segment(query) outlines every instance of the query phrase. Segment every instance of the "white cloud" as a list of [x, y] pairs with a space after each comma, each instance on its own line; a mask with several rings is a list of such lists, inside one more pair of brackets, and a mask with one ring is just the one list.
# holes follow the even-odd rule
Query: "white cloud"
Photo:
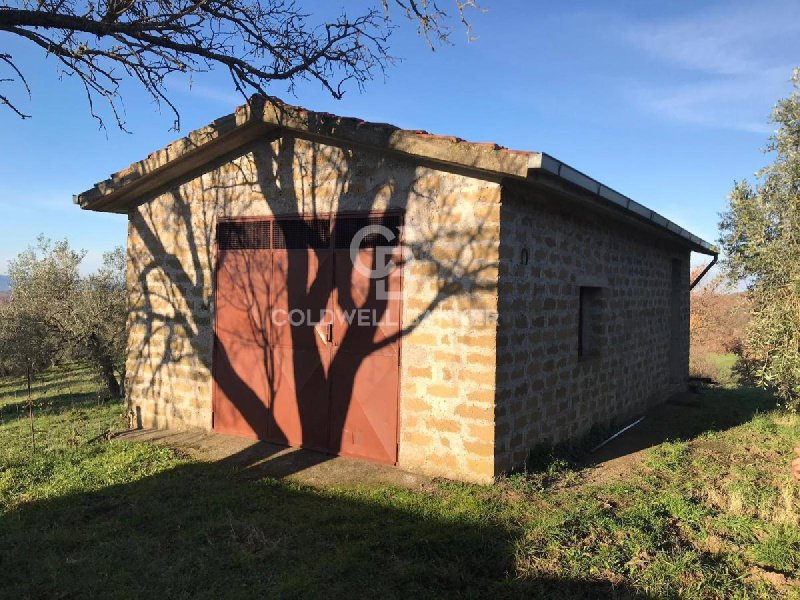
[[[632, 84], [628, 97], [641, 108], [668, 118], [688, 123], [760, 133], [771, 132], [768, 117], [773, 104], [788, 91], [791, 71], [800, 57], [800, 3], [778, 1], [741, 4], [726, 3], [712, 9], [700, 11], [674, 19], [656, 23], [629, 23], [623, 29], [623, 41], [657, 60], [662, 64], [678, 70], [678, 77], [670, 76], [671, 83]], [[654, 73], [663, 73], [663, 69], [657, 69]]]
[[637, 104], [647, 110], [675, 120], [693, 124], [751, 132], [760, 134], [771, 133], [774, 129], [768, 121], [771, 108], [775, 101], [786, 92], [789, 70], [782, 68], [757, 74], [745, 81], [737, 79], [716, 79], [694, 83], [665, 86], [632, 87], [630, 98]]
[[787, 50], [784, 54], [792, 56], [789, 45], [800, 33], [800, 3], [762, 1], [737, 6], [733, 3], [726, 3], [716, 8], [658, 24], [642, 23], [630, 26], [625, 34], [630, 42], [653, 55], [667, 62], [690, 69], [717, 75], [743, 75], [751, 74], [765, 67], [775, 66], [773, 61], [776, 48], [782, 46]]

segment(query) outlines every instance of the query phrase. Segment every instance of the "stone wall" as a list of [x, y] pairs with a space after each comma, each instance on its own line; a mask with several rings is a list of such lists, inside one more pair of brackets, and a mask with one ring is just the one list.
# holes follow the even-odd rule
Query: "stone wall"
[[[542, 442], [554, 443], [579, 436], [589, 428], [638, 413], [684, 385], [688, 367], [688, 251], [659, 242], [630, 228], [598, 217], [584, 218], [555, 209], [533, 191], [501, 188], [500, 184], [378, 153], [319, 143], [296, 137], [260, 141], [228, 160], [143, 202], [129, 212], [129, 344], [127, 392], [130, 408], [144, 426], [209, 429], [212, 424], [212, 371], [215, 232], [217, 217], [309, 215], [398, 208], [405, 211], [404, 241], [413, 253], [404, 269], [403, 322], [400, 385], [399, 465], [410, 470], [474, 481], [489, 481], [497, 474], [523, 464], [530, 449]], [[579, 356], [578, 339], [580, 287], [587, 290], [586, 356]]]
[[169, 428], [212, 427], [212, 371], [215, 228], [218, 216], [258, 216], [331, 213], [399, 208], [406, 210], [404, 240], [414, 253], [405, 268], [401, 365], [399, 465], [430, 474], [488, 482], [495, 473], [494, 440], [494, 385], [500, 205], [500, 184], [414, 164], [407, 160], [290, 137], [261, 141], [227, 162], [149, 199], [130, 211], [128, 240], [129, 350], [127, 365], [127, 390], [130, 409], [142, 425]]
[[[498, 472], [523, 467], [531, 449], [541, 443], [555, 443], [579, 437], [595, 424], [621, 423], [685, 386], [688, 375], [689, 326], [689, 252], [597, 215], [578, 216], [579, 211], [560, 211], [539, 192], [504, 188], [501, 215], [501, 253], [498, 308], [500, 317], [497, 346], [496, 465]], [[580, 287], [586, 287], [584, 305], [591, 346], [584, 356], [579, 356]], [[673, 289], [673, 267], [677, 287]]]

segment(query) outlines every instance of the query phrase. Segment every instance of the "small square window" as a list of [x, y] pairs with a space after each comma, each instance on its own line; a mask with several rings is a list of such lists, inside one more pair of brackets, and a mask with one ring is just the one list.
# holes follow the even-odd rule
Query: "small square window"
[[602, 288], [598, 287], [580, 286], [579, 292], [578, 352], [579, 357], [584, 358], [596, 356], [600, 353], [603, 331]]

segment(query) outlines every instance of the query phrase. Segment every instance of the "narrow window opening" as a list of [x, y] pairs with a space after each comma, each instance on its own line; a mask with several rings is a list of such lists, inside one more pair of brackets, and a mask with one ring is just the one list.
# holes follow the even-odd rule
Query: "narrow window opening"
[[603, 333], [602, 294], [602, 288], [598, 287], [582, 286], [579, 289], [578, 349], [579, 358], [586, 358], [599, 355], [601, 348]]

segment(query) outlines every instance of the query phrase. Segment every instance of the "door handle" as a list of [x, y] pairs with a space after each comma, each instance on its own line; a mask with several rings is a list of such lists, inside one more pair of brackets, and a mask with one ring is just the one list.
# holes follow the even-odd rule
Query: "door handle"
[[320, 338], [326, 345], [333, 342], [333, 324], [331, 323], [326, 325], [326, 329], [324, 334], [317, 328], [319, 327], [314, 327], [315, 331], [316, 331]]

